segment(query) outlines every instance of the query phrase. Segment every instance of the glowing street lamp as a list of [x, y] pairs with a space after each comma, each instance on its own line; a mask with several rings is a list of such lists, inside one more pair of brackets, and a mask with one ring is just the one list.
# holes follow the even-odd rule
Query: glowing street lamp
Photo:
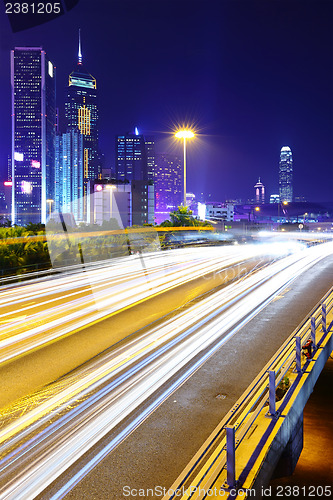
[[179, 139], [183, 139], [184, 151], [184, 190], [183, 205], [185, 208], [186, 204], [186, 140], [192, 138], [196, 135], [190, 130], [186, 129], [183, 130], [179, 130], [175, 135], [175, 137]]
[[[289, 202], [285, 200], [285, 201], [282, 202], [282, 205], [285, 207], [287, 207], [289, 203]], [[283, 213], [285, 217], [286, 216], [286, 212], [283, 208], [282, 206]], [[286, 217], [286, 221], [288, 222], [288, 217]]]
[[258, 213], [260, 212], [260, 207], [258, 206], [257, 205], [254, 209], [253, 216], [254, 222], [255, 220], [255, 212]]
[[284, 206], [285, 208], [288, 204], [288, 201], [281, 201], [281, 199], [278, 203], [278, 224], [280, 221], [280, 210], [282, 207], [282, 211], [285, 216], [285, 212], [283, 208]]

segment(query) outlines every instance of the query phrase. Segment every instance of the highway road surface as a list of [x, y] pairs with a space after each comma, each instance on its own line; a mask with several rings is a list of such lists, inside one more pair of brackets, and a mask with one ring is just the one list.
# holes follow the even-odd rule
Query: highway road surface
[[[201, 289], [186, 298], [187, 305], [167, 314], [160, 314], [159, 319], [128, 336], [75, 370], [36, 392], [3, 407], [0, 440], [1, 499], [29, 499], [44, 494], [45, 489], [89, 451], [105, 436], [113, 433], [104, 455], [110, 452], [210, 358], [235, 336], [237, 332], [298, 278], [307, 274], [320, 263], [332, 255], [333, 246], [331, 242], [307, 247], [301, 244], [286, 242], [282, 244], [256, 245], [188, 249], [119, 260], [109, 267], [84, 271], [80, 273], [4, 289], [0, 299], [2, 305], [0, 351], [4, 372], [25, 361], [25, 356], [38, 355], [47, 346], [51, 356], [53, 347], [73, 332], [91, 329], [112, 320], [113, 315], [120, 311], [127, 312], [129, 307], [167, 292], [175, 293], [178, 288], [203, 276], [211, 278], [206, 280], [214, 290], [208, 294]], [[103, 456], [96, 454], [53, 498], [60, 498], [94, 467]], [[216, 286], [216, 280], [223, 278], [221, 286]], [[233, 266], [239, 266], [237, 279]], [[233, 275], [223, 272], [227, 269], [233, 269]], [[247, 267], [249, 260], [255, 262], [254, 266]]]

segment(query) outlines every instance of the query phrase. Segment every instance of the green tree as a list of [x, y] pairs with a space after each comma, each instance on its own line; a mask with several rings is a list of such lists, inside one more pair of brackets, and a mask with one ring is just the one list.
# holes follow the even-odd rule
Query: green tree
[[201, 227], [212, 226], [206, 221], [202, 221], [192, 216], [193, 212], [187, 207], [179, 206], [177, 210], [170, 213], [170, 220], [167, 220], [161, 223], [161, 227], [169, 227], [192, 226]]
[[0, 269], [6, 273], [11, 273], [13, 269], [20, 268], [20, 272], [25, 272], [30, 269], [30, 265], [40, 264], [44, 267], [50, 267], [50, 262], [47, 244], [43, 239], [44, 231], [38, 231], [38, 227], [33, 227], [29, 226], [28, 230], [24, 227], [17, 226], [13, 227], [0, 227]]
[[45, 233], [45, 225], [41, 223], [33, 223], [29, 222], [25, 227], [26, 231], [29, 232], [30, 232], [36, 235], [40, 233], [41, 232]]
[[0, 216], [0, 227], [11, 227], [11, 221], [9, 219], [2, 216]]

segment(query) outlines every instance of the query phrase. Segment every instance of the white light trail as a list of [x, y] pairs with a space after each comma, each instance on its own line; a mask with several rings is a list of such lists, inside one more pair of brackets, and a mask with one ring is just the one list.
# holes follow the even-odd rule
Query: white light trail
[[[199, 249], [193, 249], [184, 253], [184, 257], [180, 252], [171, 253], [161, 260], [160, 255], [148, 255], [143, 258], [147, 268], [143, 271], [139, 259], [132, 259], [117, 268], [88, 271], [76, 277], [62, 278], [53, 281], [41, 291], [39, 284], [27, 284], [26, 288], [7, 291], [0, 299], [2, 310], [0, 317], [0, 362], [7, 361], [32, 349], [36, 349], [77, 329], [81, 329], [93, 322], [98, 321], [127, 307], [206, 274], [216, 272], [229, 265], [236, 264], [244, 259], [257, 258], [272, 251], [272, 246], [247, 245], [246, 249], [239, 247], [226, 249], [206, 248], [204, 253]], [[24, 305], [33, 296], [36, 304], [28, 306]], [[177, 262], [180, 255], [182, 260]]]
[[[333, 253], [333, 244], [329, 243], [308, 249], [280, 260], [240, 281], [230, 284], [223, 289], [154, 329], [142, 338], [131, 342], [127, 348], [118, 350], [97, 363], [94, 368], [90, 367], [79, 373], [71, 388], [66, 388], [39, 409], [34, 410], [1, 431], [0, 438], [3, 444], [0, 450], [3, 454], [6, 447], [11, 447], [14, 441], [23, 437], [22, 431], [27, 433], [32, 430], [32, 426], [45, 425], [48, 413], [65, 405], [78, 398], [93, 388], [97, 390], [89, 399], [70, 411], [72, 424], [64, 416], [63, 424], [59, 418], [59, 426], [53, 424], [52, 432], [43, 443], [43, 432], [39, 437], [36, 455], [32, 454], [22, 471], [18, 470], [13, 481], [6, 484], [3, 498], [16, 500], [33, 498], [60, 475], [67, 467], [75, 461], [141, 403], [174, 375], [194, 357], [210, 348], [213, 342], [218, 341], [220, 345], [235, 333], [234, 327], [241, 321], [247, 321], [262, 304], [275, 295], [292, 280], [307, 270], [317, 261]], [[126, 365], [129, 371], [127, 376], [114, 390], [111, 381]], [[104, 387], [98, 390], [99, 383], [103, 383]], [[206, 360], [207, 353], [202, 356]]]

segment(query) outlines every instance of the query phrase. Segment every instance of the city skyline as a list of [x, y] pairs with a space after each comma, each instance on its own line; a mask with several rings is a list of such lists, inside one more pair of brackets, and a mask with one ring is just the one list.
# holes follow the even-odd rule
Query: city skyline
[[[114, 166], [114, 137], [123, 131], [133, 129], [136, 124], [143, 136], [155, 136], [157, 152], [181, 154], [181, 145], [173, 141], [172, 132], [175, 124], [194, 123], [199, 135], [188, 148], [188, 191], [210, 193], [213, 199], [252, 197], [253, 179], [260, 177], [265, 185], [268, 196], [278, 190], [279, 152], [286, 143], [291, 147], [294, 159], [294, 195], [315, 201], [332, 201], [331, 189], [333, 153], [332, 136], [332, 51], [330, 23], [333, 7], [326, 2], [256, 2], [190, 2], [167, 0], [156, 3], [149, 1], [99, 2], [92, 14], [92, 2], [81, 0], [78, 6], [61, 18], [35, 28], [12, 35], [6, 16], [1, 12], [1, 63], [4, 76], [9, 73], [9, 51], [16, 46], [41, 44], [57, 68], [57, 104], [61, 108], [65, 102], [66, 86], [76, 58], [78, 31], [81, 27], [83, 61], [97, 80], [100, 97], [100, 142], [107, 169]], [[1, 140], [0, 147], [1, 174], [5, 175], [10, 145], [7, 128], [10, 121], [8, 106], [8, 84], [3, 76], [1, 83]], [[174, 35], [165, 39], [166, 32]]]

